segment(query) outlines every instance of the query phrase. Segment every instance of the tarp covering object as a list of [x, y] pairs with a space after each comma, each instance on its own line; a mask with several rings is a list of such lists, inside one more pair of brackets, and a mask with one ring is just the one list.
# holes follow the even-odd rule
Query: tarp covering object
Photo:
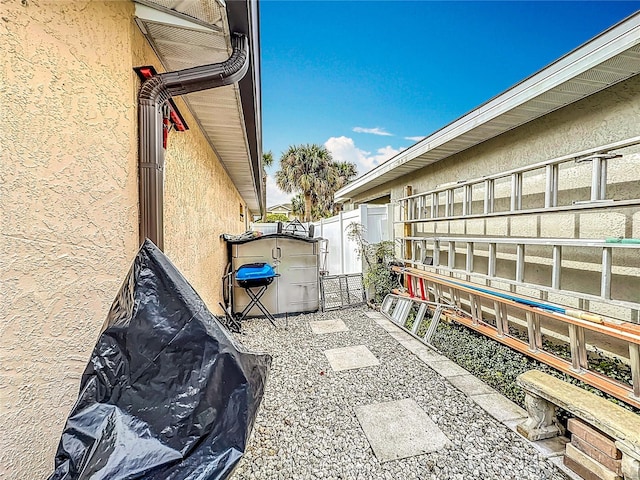
[[106, 322], [82, 377], [78, 399], [67, 420], [55, 457], [55, 470], [48, 480], [135, 480], [215, 480], [228, 478], [244, 452], [262, 397], [271, 360], [270, 356], [249, 353], [233, 341], [186, 280], [157, 247], [147, 239], [140, 250], [108, 314]]

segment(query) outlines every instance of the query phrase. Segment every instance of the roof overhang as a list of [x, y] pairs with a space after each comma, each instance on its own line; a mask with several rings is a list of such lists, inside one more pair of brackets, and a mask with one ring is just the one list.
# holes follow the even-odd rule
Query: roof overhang
[[205, 136], [250, 210], [254, 212], [264, 212], [264, 198], [261, 161], [262, 157], [260, 76], [259, 16], [257, 2], [253, 0], [235, 0], [224, 2], [220, 0], [134, 0], [136, 8], [136, 22], [154, 50], [166, 71], [172, 71], [221, 62], [232, 54], [231, 33], [241, 33], [248, 36], [250, 48], [250, 67], [244, 78], [236, 84], [188, 94], [183, 97]]
[[344, 202], [369, 190], [448, 157], [586, 97], [639, 73], [640, 69], [640, 12], [637, 12], [556, 61], [497, 96], [378, 166], [335, 193], [336, 202]]

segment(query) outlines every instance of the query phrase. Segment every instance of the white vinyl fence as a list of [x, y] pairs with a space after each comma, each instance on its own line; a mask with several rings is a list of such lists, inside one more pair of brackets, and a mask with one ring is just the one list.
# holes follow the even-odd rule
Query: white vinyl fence
[[[314, 227], [314, 238], [322, 238], [328, 241], [320, 243], [321, 252], [320, 267], [326, 271], [328, 275], [362, 273], [363, 269], [362, 260], [357, 258], [356, 249], [356, 243], [347, 238], [347, 227], [352, 223], [361, 223], [365, 229], [365, 239], [370, 243], [376, 243], [386, 240], [393, 240], [393, 205], [365, 205], [360, 206], [354, 210], [346, 212], [342, 212], [338, 215], [312, 223]], [[251, 229], [266, 234], [277, 233], [277, 223], [251, 223]], [[307, 224], [303, 225], [308, 228]]]
[[314, 236], [323, 238], [328, 240], [325, 268], [329, 275], [359, 273], [363, 271], [362, 260], [357, 258], [356, 249], [356, 243], [347, 238], [347, 227], [352, 223], [361, 223], [365, 229], [365, 239], [370, 243], [377, 243], [381, 241], [393, 239], [393, 226], [392, 205], [368, 205], [364, 204], [352, 211], [342, 212], [338, 215], [333, 217], [314, 222], [315, 230]]

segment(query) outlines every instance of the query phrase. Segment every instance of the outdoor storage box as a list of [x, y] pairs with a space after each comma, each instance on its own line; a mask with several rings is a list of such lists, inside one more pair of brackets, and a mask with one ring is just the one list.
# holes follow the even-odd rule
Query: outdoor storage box
[[[231, 268], [236, 271], [245, 264], [264, 263], [271, 265], [278, 276], [274, 278], [261, 300], [266, 309], [274, 315], [289, 313], [314, 312], [319, 309], [319, 281], [318, 274], [319, 258], [318, 239], [283, 233], [265, 235], [253, 238], [240, 240], [227, 240], [230, 248]], [[250, 300], [243, 287], [238, 284], [237, 274], [233, 287], [233, 311], [238, 314], [249, 304]], [[263, 314], [255, 307], [249, 312], [249, 316], [259, 316]]]

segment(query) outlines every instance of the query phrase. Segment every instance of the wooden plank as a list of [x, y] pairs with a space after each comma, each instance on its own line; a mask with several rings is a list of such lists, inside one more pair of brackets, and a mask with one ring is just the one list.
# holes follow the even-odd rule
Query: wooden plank
[[[472, 319], [459, 310], [445, 309], [442, 314], [450, 319], [501, 343], [530, 357], [547, 364], [558, 370], [595, 387], [635, 407], [640, 409], [640, 398], [634, 396], [632, 391], [628, 386], [596, 372], [589, 370], [584, 370], [578, 373], [572, 367], [571, 363], [554, 355], [541, 350], [534, 352], [530, 351], [528, 343], [508, 335], [498, 336], [495, 328], [484, 323], [474, 324]], [[406, 293], [393, 291], [395, 295], [406, 297]]]
[[575, 446], [579, 450], [586, 454], [593, 459], [618, 475], [622, 475], [621, 460], [613, 458], [605, 454], [595, 447], [586, 441], [575, 435], [571, 438], [571, 444]]
[[[499, 298], [506, 305], [515, 307], [524, 311], [528, 311], [569, 324], [573, 324], [581, 326], [587, 329], [640, 345], [640, 325], [608, 319], [603, 319], [603, 323], [597, 323], [572, 317], [559, 313], [538, 308], [506, 299]], [[414, 274], [428, 279], [433, 282], [439, 282], [460, 289], [460, 291], [475, 293], [492, 301], [497, 297], [488, 293], [481, 292], [471, 287], [477, 287], [478, 285], [458, 279], [452, 279], [446, 276], [427, 271], [408, 268], [392, 267], [393, 270], [400, 273], [407, 270]], [[480, 286], [485, 290], [489, 291], [494, 290], [499, 293], [506, 293], [487, 286]], [[509, 293], [509, 295], [528, 299], [538, 301], [527, 297], [515, 294]], [[452, 285], [452, 281], [459, 285]]]
[[577, 418], [569, 418], [567, 424], [567, 428], [572, 434], [600, 451], [607, 456], [614, 459], [621, 459], [621, 452], [617, 449], [614, 439], [593, 427], [587, 423]]
[[622, 480], [622, 477], [607, 469], [602, 466], [598, 467], [598, 462], [589, 461], [589, 457], [575, 448], [568, 444], [567, 449], [568, 454], [565, 454], [562, 461], [568, 468], [577, 474], [584, 480]]
[[582, 452], [569, 443], [566, 446], [565, 458], [572, 460], [577, 464], [584, 468], [588, 472], [595, 474], [597, 479], [606, 480], [622, 480], [622, 478], [614, 472], [608, 469], [591, 458], [586, 454]]
[[571, 363], [557, 357], [541, 350], [534, 352], [530, 351], [527, 343], [507, 335], [501, 337], [497, 336], [496, 331], [493, 327], [483, 324], [474, 325], [471, 319], [464, 317], [456, 312], [448, 311], [447, 317], [512, 348], [526, 355], [549, 365], [558, 370], [568, 374], [575, 378], [591, 385], [635, 407], [640, 408], [640, 399], [632, 397], [631, 389], [620, 383], [605, 376], [589, 370], [583, 371], [579, 373], [573, 370]]

